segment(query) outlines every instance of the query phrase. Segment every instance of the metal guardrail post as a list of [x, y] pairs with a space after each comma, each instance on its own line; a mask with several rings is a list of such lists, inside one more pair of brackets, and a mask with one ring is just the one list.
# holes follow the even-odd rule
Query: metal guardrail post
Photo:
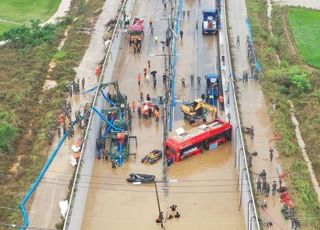
[[253, 201], [251, 200], [249, 200], [247, 204], [247, 219], [249, 224], [250, 221], [249, 217], [250, 211], [250, 207], [249, 207], [251, 202], [251, 205]]
[[241, 182], [240, 197], [240, 201], [238, 210], [240, 211], [240, 209], [242, 205], [242, 201], [243, 187], [243, 173], [246, 169], [247, 168], [243, 168], [241, 172]]
[[236, 142], [237, 138], [236, 139], [237, 135], [237, 129], [239, 132], [239, 125], [235, 128], [234, 135], [234, 140], [233, 138], [234, 142], [234, 151], [235, 155], [234, 164], [234, 169], [237, 165], [237, 140]]
[[252, 220], [255, 219], [257, 220], [257, 218], [254, 214], [250, 219], [249, 222], [250, 222], [249, 226], [249, 230], [252, 230]]

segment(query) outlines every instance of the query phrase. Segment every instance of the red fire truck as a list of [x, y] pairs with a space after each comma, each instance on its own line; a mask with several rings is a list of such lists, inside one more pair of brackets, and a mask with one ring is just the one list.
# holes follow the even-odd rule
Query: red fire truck
[[214, 120], [214, 121], [206, 123], [192, 129], [187, 132], [183, 132], [179, 135], [174, 136], [170, 138], [166, 141], [166, 155], [168, 160], [175, 161], [180, 161], [188, 157], [198, 154], [202, 153], [203, 150], [207, 150], [214, 146], [224, 143], [227, 140], [231, 140], [232, 130], [232, 126], [231, 124], [221, 120]]

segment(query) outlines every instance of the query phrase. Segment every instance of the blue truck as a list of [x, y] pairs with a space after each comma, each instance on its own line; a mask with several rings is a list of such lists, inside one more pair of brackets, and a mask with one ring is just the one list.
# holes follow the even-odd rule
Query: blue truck
[[206, 101], [207, 103], [216, 107], [217, 107], [217, 102], [219, 95], [220, 82], [219, 81], [219, 75], [214, 73], [210, 73], [206, 75], [205, 74], [206, 84]]
[[212, 9], [210, 10], [206, 10], [202, 11], [203, 18], [202, 23], [202, 34], [216, 34], [218, 30], [219, 26], [219, 12], [216, 10]]

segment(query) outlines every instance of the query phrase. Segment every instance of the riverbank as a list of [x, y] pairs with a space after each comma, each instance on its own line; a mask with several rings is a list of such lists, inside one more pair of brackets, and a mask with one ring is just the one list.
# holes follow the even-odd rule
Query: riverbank
[[266, 101], [269, 108], [268, 113], [271, 118], [273, 130], [281, 136], [281, 139], [276, 142], [276, 147], [282, 160], [283, 168], [286, 174], [287, 184], [294, 201], [296, 209], [296, 213], [303, 229], [315, 229], [320, 223], [318, 217], [320, 213], [319, 203], [311, 181], [307, 165], [302, 155], [295, 132], [295, 127], [291, 120], [289, 98], [293, 103], [296, 110], [296, 115], [299, 121], [302, 135], [306, 144], [306, 149], [316, 173], [318, 179], [319, 177], [319, 158], [316, 154], [316, 149], [319, 144], [316, 138], [318, 132], [320, 131], [316, 114], [319, 114], [319, 101], [317, 98], [320, 83], [317, 76], [318, 71], [305, 65], [298, 54], [294, 43], [293, 42], [291, 30], [288, 26], [287, 21], [287, 13], [288, 8], [277, 5], [273, 5], [272, 16], [272, 28], [273, 36], [268, 32], [267, 3], [261, 0], [256, 1], [248, 0], [247, 3], [255, 41], [255, 46], [257, 53], [262, 65], [263, 75], [261, 82]]

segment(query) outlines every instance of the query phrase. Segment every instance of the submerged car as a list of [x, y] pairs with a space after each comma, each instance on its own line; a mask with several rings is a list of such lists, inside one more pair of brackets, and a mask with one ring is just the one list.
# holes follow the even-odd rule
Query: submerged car
[[154, 175], [144, 174], [138, 174], [133, 173], [129, 174], [129, 179], [128, 177], [127, 181], [132, 183], [134, 182], [149, 183], [154, 182], [155, 178], [155, 176]]

